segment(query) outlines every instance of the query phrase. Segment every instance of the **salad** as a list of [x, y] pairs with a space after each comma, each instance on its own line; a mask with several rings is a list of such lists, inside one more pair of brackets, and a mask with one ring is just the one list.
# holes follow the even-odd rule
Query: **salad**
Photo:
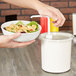
[[34, 21], [32, 21], [29, 23], [25, 25], [26, 24], [22, 24], [24, 23], [20, 21], [18, 23], [14, 24], [12, 24], [4, 28], [6, 30], [10, 32], [17, 33], [15, 32], [26, 33], [30, 33], [38, 31], [38, 23]]

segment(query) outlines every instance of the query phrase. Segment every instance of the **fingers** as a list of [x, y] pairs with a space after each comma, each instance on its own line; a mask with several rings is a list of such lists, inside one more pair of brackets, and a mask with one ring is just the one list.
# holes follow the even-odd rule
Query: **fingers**
[[54, 23], [54, 26], [62, 26], [64, 23], [65, 22], [65, 18], [62, 13], [58, 10], [56, 12], [58, 19], [56, 23]]
[[10, 40], [15, 39], [21, 35], [21, 33], [16, 33], [12, 35], [8, 35], [8, 39]]
[[40, 15], [45, 16], [50, 16], [54, 21], [55, 19], [54, 26], [62, 26], [64, 24], [65, 20], [65, 18], [61, 12], [57, 9], [51, 6], [49, 6], [45, 4], [42, 4], [44, 5], [40, 7], [38, 11]]
[[55, 21], [53, 26], [57, 26], [58, 27], [63, 25], [65, 20], [64, 20], [61, 18], [59, 18], [56, 22]]
[[63, 25], [66, 19], [65, 18], [61, 12], [62, 20], [62, 24], [61, 22], [60, 26], [64, 26]]
[[27, 42], [14, 42], [13, 40], [11, 48], [22, 47], [29, 45], [34, 42], [36, 41], [34, 40]]
[[[51, 6], [51, 9], [49, 6], [49, 10], [51, 14], [52, 13], [51, 15], [53, 16], [49, 16], [54, 19], [55, 20], [54, 24], [54, 26], [57, 26], [58, 27], [63, 25], [65, 21], [65, 17], [63, 15], [60, 11], [60, 10], [57, 9]], [[55, 19], [53, 17], [57, 18]]]

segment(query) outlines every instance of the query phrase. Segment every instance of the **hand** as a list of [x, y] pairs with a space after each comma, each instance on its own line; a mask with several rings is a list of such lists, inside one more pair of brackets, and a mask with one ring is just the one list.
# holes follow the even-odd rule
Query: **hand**
[[56, 21], [53, 21], [55, 27], [56, 26], [62, 26], [64, 24], [65, 20], [65, 18], [61, 12], [57, 9], [53, 7], [40, 2], [39, 2], [37, 6], [36, 7], [36, 8], [40, 15], [45, 16], [49, 16]]
[[0, 38], [0, 48], [10, 48], [23, 47], [28, 45], [34, 42], [36, 40], [34, 40], [27, 42], [16, 42], [12, 40], [15, 39], [21, 35], [20, 33], [15, 33], [17, 34], [9, 35], [1, 35]]

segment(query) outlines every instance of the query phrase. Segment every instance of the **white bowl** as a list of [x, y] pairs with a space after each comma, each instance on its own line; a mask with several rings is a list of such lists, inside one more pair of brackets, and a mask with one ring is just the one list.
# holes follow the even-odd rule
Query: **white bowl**
[[[39, 27], [38, 31], [31, 33], [22, 33], [21, 36], [17, 37], [19, 38], [14, 39], [14, 41], [22, 42], [26, 41], [30, 41], [36, 39], [39, 35], [41, 30], [41, 26], [39, 25], [37, 26]], [[4, 35], [11, 35], [15, 33], [7, 31], [3, 28], [9, 26], [11, 24], [15, 24], [20, 21], [24, 23], [22, 24], [26, 24], [25, 25], [29, 23], [31, 21], [18, 20], [14, 20], [16, 21], [9, 21], [2, 24], [1, 27], [2, 31]]]

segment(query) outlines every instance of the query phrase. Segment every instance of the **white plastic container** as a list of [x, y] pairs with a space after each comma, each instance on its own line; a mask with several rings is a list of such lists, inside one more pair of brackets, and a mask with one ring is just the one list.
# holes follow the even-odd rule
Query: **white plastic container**
[[70, 70], [71, 56], [71, 49], [72, 41], [73, 37], [72, 34], [59, 32], [55, 32], [57, 33], [52, 33], [53, 39], [52, 40], [50, 39], [46, 39], [45, 35], [46, 37], [46, 33], [44, 33], [40, 35], [41, 45], [41, 55], [42, 69], [45, 71], [55, 73], [60, 73], [65, 72], [69, 70]]

